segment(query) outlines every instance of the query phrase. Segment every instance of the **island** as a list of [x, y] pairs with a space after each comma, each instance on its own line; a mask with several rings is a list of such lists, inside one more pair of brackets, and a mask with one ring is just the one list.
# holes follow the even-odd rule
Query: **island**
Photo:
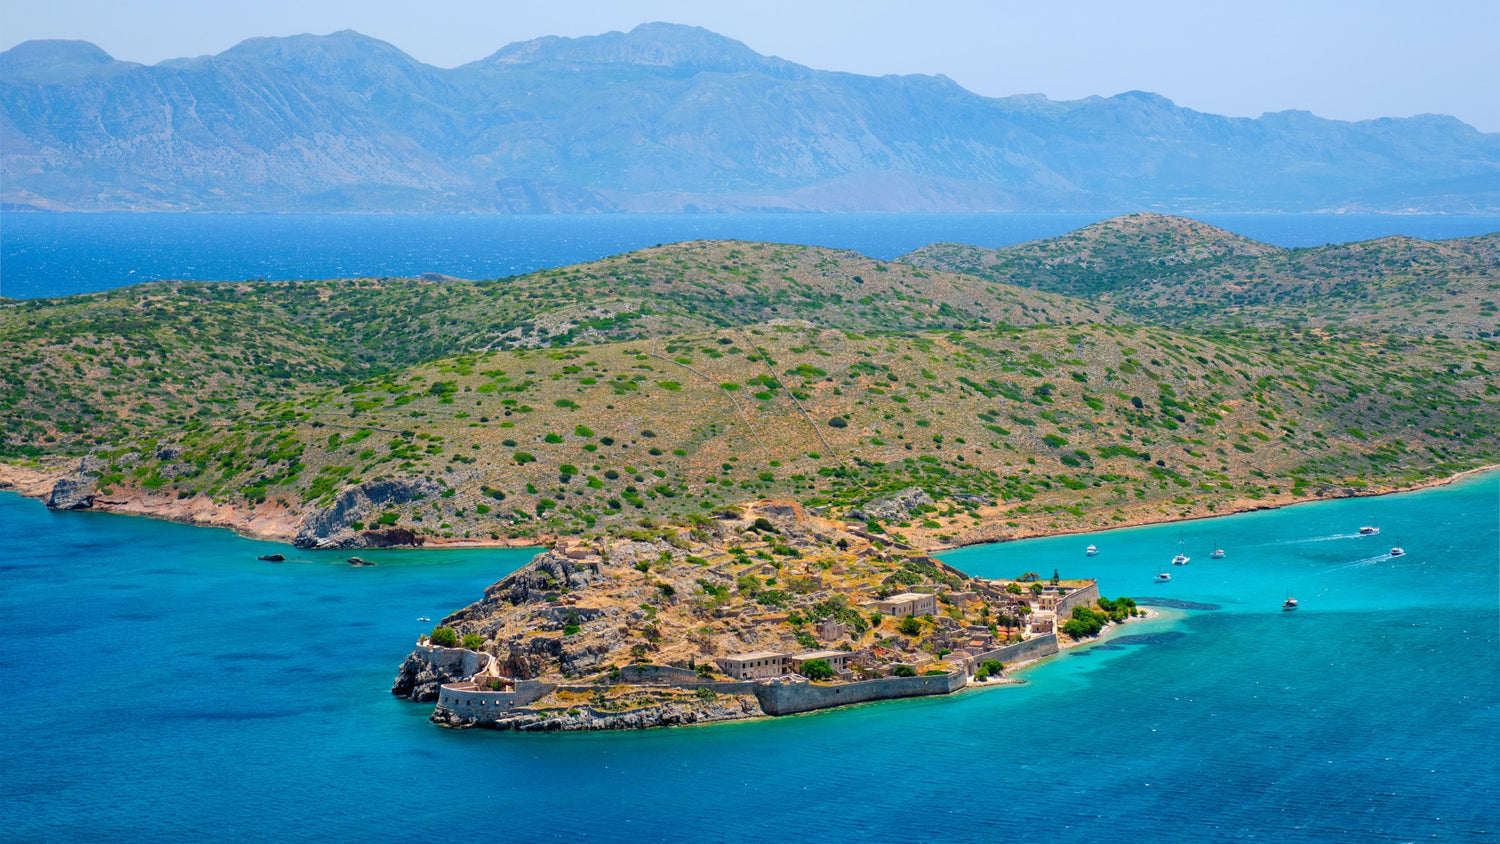
[[1141, 613], [1131, 598], [1103, 599], [1094, 581], [1021, 573], [1012, 581], [972, 577], [910, 546], [867, 531], [861, 524], [818, 517], [793, 502], [761, 502], [700, 517], [682, 525], [651, 525], [610, 541], [562, 542], [486, 590], [482, 600], [445, 618], [403, 662], [392, 692], [412, 700], [437, 702], [431, 721], [447, 727], [532, 731], [606, 730], [680, 725], [791, 714], [879, 700], [953, 693], [975, 684], [1005, 683], [1005, 668], [1058, 653], [1060, 640], [1082, 639]]

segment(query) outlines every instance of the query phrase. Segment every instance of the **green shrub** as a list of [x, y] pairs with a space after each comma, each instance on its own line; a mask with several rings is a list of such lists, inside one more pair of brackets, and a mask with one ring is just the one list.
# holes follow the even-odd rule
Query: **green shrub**
[[898, 628], [901, 633], [908, 636], [918, 636], [921, 632], [921, 624], [915, 617], [907, 616], [900, 621]]
[[439, 626], [432, 631], [429, 637], [430, 642], [435, 646], [444, 647], [455, 647], [459, 645], [459, 638], [455, 630], [449, 627]]
[[893, 676], [902, 677], [912, 677], [917, 676], [914, 667], [907, 665], [896, 665], [892, 671]]
[[812, 659], [803, 663], [800, 670], [801, 674], [811, 680], [827, 680], [835, 676], [835, 671], [826, 659]]
[[462, 638], [462, 647], [470, 650], [479, 651], [483, 649], [484, 645], [484, 641], [483, 637], [475, 633], [467, 633]]

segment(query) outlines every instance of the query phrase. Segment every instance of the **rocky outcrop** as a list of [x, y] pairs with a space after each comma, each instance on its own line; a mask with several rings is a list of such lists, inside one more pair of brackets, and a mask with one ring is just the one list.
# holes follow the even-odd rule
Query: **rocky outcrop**
[[857, 520], [905, 520], [925, 507], [935, 505], [934, 500], [921, 488], [913, 486], [905, 488], [886, 498], [870, 501], [860, 509], [850, 511], [849, 518]]
[[439, 707], [430, 718], [433, 723], [453, 728], [486, 727], [491, 729], [536, 732], [622, 730], [698, 724], [758, 717], [764, 715], [754, 695], [719, 695], [709, 699], [686, 699], [637, 708], [622, 712], [601, 711], [587, 705], [562, 709], [519, 709], [504, 713], [494, 721], [480, 721]]
[[491, 659], [490, 655], [459, 648], [444, 648], [422, 645], [412, 652], [401, 665], [391, 690], [393, 695], [420, 702], [437, 700], [441, 685], [464, 681], [483, 670]]
[[374, 521], [381, 510], [439, 494], [443, 487], [427, 477], [403, 480], [383, 480], [371, 481], [343, 490], [329, 507], [308, 517], [294, 539], [294, 546], [305, 548], [355, 548], [388, 547], [421, 544], [421, 539], [413, 532], [403, 528], [355, 529], [354, 525]]
[[96, 484], [93, 478], [79, 475], [60, 478], [54, 485], [45, 502], [48, 508], [58, 510], [72, 510], [87, 509], [93, 506], [97, 493]]

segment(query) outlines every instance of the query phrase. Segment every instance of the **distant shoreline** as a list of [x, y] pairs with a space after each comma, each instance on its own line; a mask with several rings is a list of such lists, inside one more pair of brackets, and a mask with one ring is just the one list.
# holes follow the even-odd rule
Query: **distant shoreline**
[[[1381, 486], [1346, 494], [1312, 496], [1303, 498], [1281, 495], [1265, 500], [1240, 499], [1219, 512], [1176, 517], [1139, 514], [1109, 526], [1050, 530], [1008, 528], [1005, 535], [953, 542], [932, 541], [921, 534], [907, 536], [906, 543], [928, 554], [1029, 539], [1085, 535], [1126, 528], [1183, 523], [1317, 502], [1381, 496], [1446, 486], [1472, 476], [1500, 470], [1500, 464], [1489, 464], [1449, 475], [1398, 486]], [[115, 497], [102, 497], [88, 510], [164, 520], [200, 527], [227, 528], [248, 539], [291, 545], [298, 524], [294, 513], [284, 508], [269, 507], [252, 512], [231, 504], [219, 504], [197, 497], [179, 500], [146, 495], [137, 490]], [[382, 551], [549, 547], [562, 537], [547, 534], [534, 537], [484, 538], [426, 538], [420, 546], [358, 547], [307, 550]], [[0, 491], [9, 491], [38, 500], [45, 500], [56, 480], [70, 473], [0, 463]]]

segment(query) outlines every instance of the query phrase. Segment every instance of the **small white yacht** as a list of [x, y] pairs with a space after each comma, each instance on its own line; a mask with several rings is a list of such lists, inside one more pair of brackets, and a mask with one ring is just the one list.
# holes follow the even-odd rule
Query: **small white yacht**
[[1160, 583], [1169, 582], [1171, 579], [1171, 575], [1166, 572], [1161, 572], [1156, 575], [1155, 582]]
[[1371, 526], [1362, 526], [1358, 532], [1360, 536], [1371, 536], [1378, 535], [1380, 531], [1379, 527]]
[[1298, 600], [1289, 594], [1282, 605], [1282, 611], [1290, 611], [1298, 609]]
[[1226, 555], [1222, 548], [1216, 548], [1210, 553], [1209, 558], [1217, 560], [1220, 559], [1224, 559]]
[[425, 617], [419, 617], [418, 621], [421, 622], [430, 622], [431, 618], [423, 616]]
[[1396, 545], [1390, 549], [1389, 554], [1392, 557], [1401, 557], [1406, 554], [1405, 550], [1401, 546], [1399, 536]]
[[1098, 554], [1098, 549], [1095, 545], [1091, 544], [1086, 547], [1086, 556], [1094, 556]]

